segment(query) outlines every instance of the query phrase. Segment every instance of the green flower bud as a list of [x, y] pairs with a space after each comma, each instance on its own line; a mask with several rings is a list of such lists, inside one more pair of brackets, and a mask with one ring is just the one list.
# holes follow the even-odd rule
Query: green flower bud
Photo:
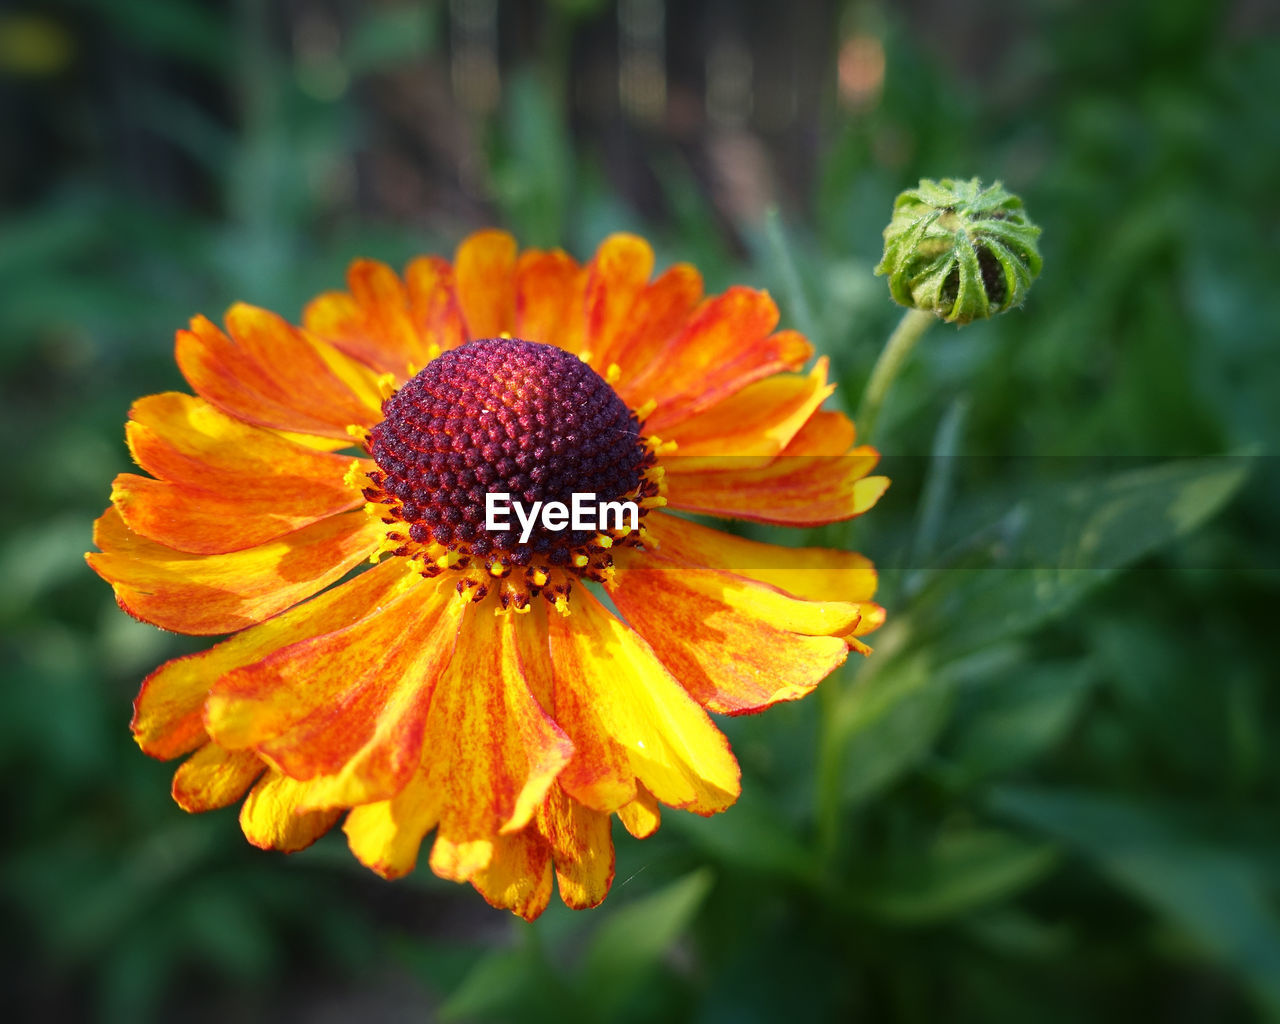
[[978, 178], [967, 181], [922, 179], [918, 188], [904, 191], [895, 200], [893, 218], [884, 231], [885, 250], [875, 274], [888, 274], [892, 298], [901, 305], [932, 312], [946, 321], [961, 324], [995, 315], [1021, 303], [1043, 263], [1036, 244], [1042, 230], [1025, 216], [1022, 200], [1004, 189], [999, 181], [985, 189]]

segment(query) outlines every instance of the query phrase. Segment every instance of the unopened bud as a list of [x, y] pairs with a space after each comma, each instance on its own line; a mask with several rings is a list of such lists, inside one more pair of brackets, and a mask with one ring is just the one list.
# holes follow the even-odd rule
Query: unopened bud
[[945, 321], [961, 324], [995, 315], [1021, 304], [1043, 263], [1036, 242], [1042, 230], [1026, 217], [1021, 199], [1005, 190], [999, 182], [984, 188], [978, 178], [967, 181], [922, 179], [918, 188], [905, 191], [895, 200], [893, 218], [884, 232], [885, 250], [875, 273], [888, 275], [891, 295], [898, 304], [935, 313]]

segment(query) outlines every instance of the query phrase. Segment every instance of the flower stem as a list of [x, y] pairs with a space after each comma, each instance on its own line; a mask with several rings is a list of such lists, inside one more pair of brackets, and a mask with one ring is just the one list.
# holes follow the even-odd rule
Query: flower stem
[[919, 339], [938, 318], [932, 313], [916, 309], [908, 309], [888, 339], [876, 362], [863, 394], [856, 418], [856, 424], [860, 442], [869, 443], [873, 436], [873, 430], [881, 408], [891, 386]]

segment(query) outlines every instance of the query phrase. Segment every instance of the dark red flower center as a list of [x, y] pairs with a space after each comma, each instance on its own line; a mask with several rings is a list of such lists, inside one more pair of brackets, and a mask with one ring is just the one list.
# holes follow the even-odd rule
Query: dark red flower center
[[595, 501], [616, 501], [636, 492], [642, 482], [647, 453], [636, 417], [603, 378], [575, 356], [553, 346], [508, 338], [473, 340], [436, 358], [383, 404], [384, 420], [371, 431], [369, 449], [380, 470], [370, 475], [385, 494], [399, 501], [398, 517], [409, 524], [409, 536], [422, 545], [434, 541], [451, 550], [478, 556], [500, 555], [511, 565], [567, 565], [574, 549], [590, 543], [597, 531], [545, 529], [540, 520], [522, 544], [519, 518], [509, 513], [511, 530], [486, 530], [487, 494], [505, 494], [531, 511], [537, 503], [560, 502], [570, 507], [575, 493], [595, 495]]

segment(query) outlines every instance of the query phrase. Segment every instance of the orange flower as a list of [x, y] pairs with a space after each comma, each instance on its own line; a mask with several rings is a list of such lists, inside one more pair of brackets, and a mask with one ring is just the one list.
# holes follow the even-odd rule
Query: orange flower
[[[612, 814], [641, 839], [658, 828], [660, 803], [706, 815], [729, 808], [740, 792], [738, 763], [707, 713], [743, 714], [806, 695], [881, 623], [872, 565], [858, 554], [816, 549], [789, 550], [742, 539], [667, 513], [666, 508], [804, 526], [849, 518], [869, 509], [887, 486], [844, 415], [818, 410], [831, 391], [824, 359], [802, 374], [812, 348], [796, 331], [774, 331], [779, 313], [767, 294], [742, 287], [705, 299], [696, 269], [678, 264], [651, 280], [654, 254], [641, 238], [613, 235], [584, 267], [560, 251], [519, 251], [508, 234], [488, 230], [464, 240], [453, 264], [431, 256], [412, 261], [402, 280], [381, 263], [356, 261], [345, 292], [324, 294], [308, 305], [301, 330], [269, 312], [239, 304], [227, 313], [225, 332], [201, 316], [177, 334], [176, 360], [197, 396], [169, 392], [138, 400], [126, 429], [132, 457], [150, 476], [120, 474], [87, 559], [131, 615], [179, 633], [233, 635], [204, 652], [172, 660], [148, 676], [135, 703], [134, 737], [148, 755], [185, 759], [174, 776], [173, 797], [188, 812], [241, 803], [240, 824], [252, 844], [291, 852], [311, 844], [341, 817], [355, 857], [388, 879], [412, 871], [424, 836], [436, 830], [429, 863], [438, 876], [472, 883], [489, 902], [532, 919], [548, 905], [553, 871], [571, 908], [598, 905], [613, 880]], [[529, 503], [587, 493], [634, 507], [640, 521], [559, 530], [546, 518], [528, 529], [490, 530], [486, 495], [502, 492]]]

